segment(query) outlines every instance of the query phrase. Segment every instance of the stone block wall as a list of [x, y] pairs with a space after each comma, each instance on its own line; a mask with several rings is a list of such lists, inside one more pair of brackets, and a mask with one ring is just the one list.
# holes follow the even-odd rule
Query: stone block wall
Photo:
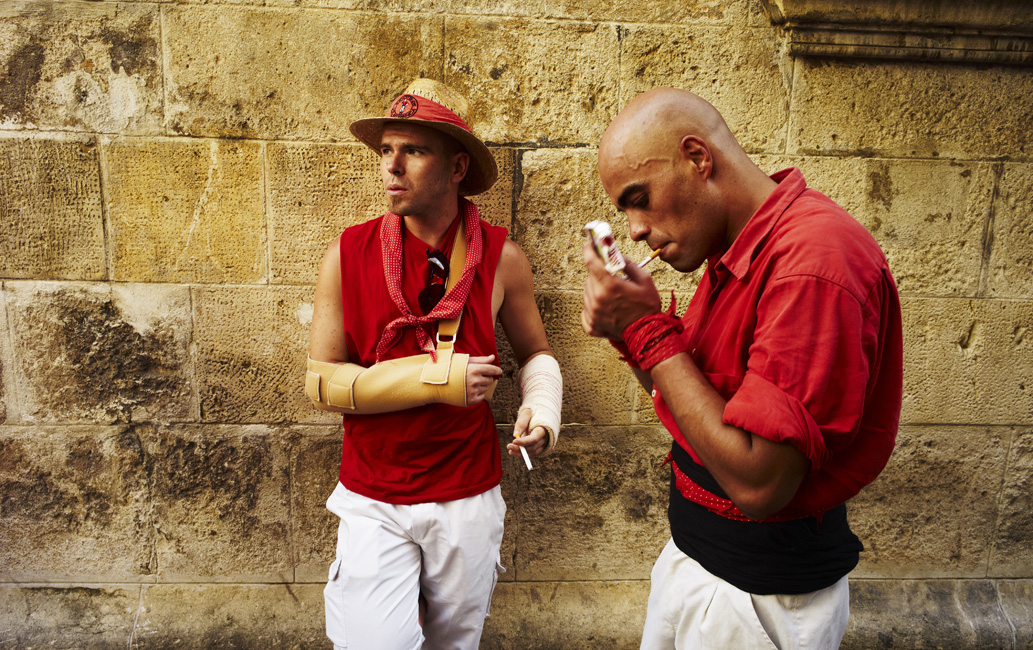
[[[883, 475], [849, 505], [866, 550], [852, 580], [853, 613], [844, 648], [1032, 648], [1033, 629], [1033, 73], [1013, 60], [973, 62], [796, 56], [790, 0], [571, 1], [427, 0], [217, 0], [145, 1], [5, 0], [0, 12], [0, 648], [325, 648], [321, 592], [337, 529], [322, 505], [335, 483], [341, 432], [335, 419], [310, 407], [301, 392], [314, 280], [323, 249], [343, 228], [383, 212], [375, 157], [348, 135], [351, 120], [379, 113], [414, 76], [439, 78], [471, 99], [472, 121], [500, 161], [501, 181], [477, 202], [488, 220], [508, 227], [531, 261], [539, 307], [566, 378], [561, 446], [532, 472], [504, 457], [507, 514], [504, 566], [481, 648], [637, 648], [652, 561], [667, 540], [665, 450], [670, 441], [630, 374], [606, 345], [581, 334], [580, 225], [593, 218], [611, 219], [622, 237], [627, 229], [602, 192], [595, 169], [597, 139], [618, 110], [639, 92], [662, 84], [692, 89], [718, 106], [747, 150], [768, 171], [799, 165], [812, 185], [840, 202], [873, 233], [888, 255], [901, 291], [906, 336], [904, 405], [898, 447]], [[501, 440], [508, 438], [518, 400], [510, 353], [494, 405]], [[696, 280], [653, 265], [657, 285], [687, 299]], [[987, 6], [971, 23], [1005, 22]]]

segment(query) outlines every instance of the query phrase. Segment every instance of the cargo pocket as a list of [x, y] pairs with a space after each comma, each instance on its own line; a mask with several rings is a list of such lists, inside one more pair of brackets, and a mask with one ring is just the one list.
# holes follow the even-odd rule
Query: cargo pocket
[[324, 599], [326, 634], [335, 646], [347, 647], [347, 637], [345, 623], [343, 590], [340, 577], [341, 560], [338, 558], [330, 565], [326, 587], [324, 589]]
[[495, 589], [497, 585], [500, 573], [506, 573], [506, 569], [501, 564], [501, 554], [496, 561], [494, 570], [491, 577], [492, 581], [491, 588], [489, 594], [486, 612], [485, 616], [491, 616], [491, 605]]

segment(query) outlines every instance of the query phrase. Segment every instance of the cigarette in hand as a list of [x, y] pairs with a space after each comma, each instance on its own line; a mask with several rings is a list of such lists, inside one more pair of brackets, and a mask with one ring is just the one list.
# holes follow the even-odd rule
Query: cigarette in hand
[[653, 251], [650, 256], [644, 259], [638, 263], [638, 268], [643, 268], [647, 265], [660, 254], [662, 248]]
[[532, 470], [533, 468], [531, 461], [525, 447], [521, 446], [519, 448], [524, 461], [526, 466], [528, 470]]

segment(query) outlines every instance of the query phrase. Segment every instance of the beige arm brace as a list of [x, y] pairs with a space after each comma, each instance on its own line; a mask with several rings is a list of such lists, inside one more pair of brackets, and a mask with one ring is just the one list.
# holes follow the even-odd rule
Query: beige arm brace
[[561, 423], [562, 393], [562, 378], [557, 360], [551, 354], [538, 354], [530, 359], [518, 372], [518, 381], [521, 389], [522, 403], [518, 411], [531, 409], [531, 417], [527, 431], [531, 431], [538, 426], [542, 426], [548, 432], [549, 440], [546, 453], [554, 448], [558, 439]]
[[431, 362], [429, 353], [381, 362], [367, 368], [351, 363], [340, 364], [315, 361], [309, 358], [305, 386], [306, 394], [317, 407], [360, 414], [372, 414], [396, 411], [432, 403], [441, 403], [459, 406], [467, 406], [466, 375], [469, 355], [438, 349], [436, 362]]
[[[439, 321], [435, 361], [427, 353], [378, 363], [367, 368], [353, 363], [339, 364], [308, 359], [305, 387], [306, 393], [316, 406], [323, 409], [361, 414], [373, 414], [397, 411], [433, 403], [467, 407], [466, 378], [469, 354], [455, 353], [454, 348], [462, 314], [457, 318]], [[465, 224], [461, 221], [455, 237], [446, 292], [450, 291], [462, 274], [466, 253]], [[496, 383], [486, 392], [485, 399], [491, 399]]]

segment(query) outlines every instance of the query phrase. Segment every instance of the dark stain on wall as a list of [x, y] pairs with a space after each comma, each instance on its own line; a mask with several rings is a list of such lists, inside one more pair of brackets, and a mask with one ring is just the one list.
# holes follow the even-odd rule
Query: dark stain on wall
[[211, 503], [220, 519], [233, 515], [246, 517], [256, 506], [261, 480], [269, 472], [269, 459], [262, 440], [252, 437], [198, 440], [170, 437], [158, 460], [159, 469], [155, 477], [155, 491], [164, 498], [195, 502], [201, 500]]
[[0, 79], [0, 118], [16, 118], [24, 115], [36, 85], [41, 79], [44, 60], [44, 46], [34, 40], [14, 51], [0, 70], [4, 70]]
[[873, 201], [881, 202], [888, 211], [892, 206], [892, 202], [897, 193], [893, 188], [892, 181], [890, 177], [888, 165], [883, 164], [878, 166], [867, 174], [870, 185], [869, 196]]
[[186, 353], [178, 343], [170, 326], [161, 324], [151, 330], [141, 333], [125, 320], [121, 311], [109, 297], [97, 297], [69, 292], [48, 295], [46, 299], [29, 307], [21, 317], [23, 335], [33, 339], [26, 347], [25, 371], [49, 414], [91, 419], [99, 416], [125, 422], [132, 420], [136, 407], [146, 407], [149, 418], [166, 410], [171, 402], [173, 409], [179, 409], [189, 389], [181, 367], [186, 361]]
[[[134, 495], [145, 488], [148, 464], [133, 433], [127, 432], [116, 436], [111, 445], [103, 437], [87, 434], [47, 440], [42, 454], [36, 444], [17, 437], [0, 441], [0, 518], [8, 522], [28, 523], [44, 537], [58, 532], [70, 535], [86, 535], [115, 525], [115, 513], [129, 504]], [[65, 455], [57, 454], [56, 458], [47, 452], [59, 447]]]
[[140, 19], [125, 32], [106, 28], [102, 29], [99, 34], [100, 38], [108, 43], [111, 71], [117, 74], [121, 68], [128, 75], [138, 74], [148, 78], [152, 76], [156, 67], [157, 44], [151, 36], [152, 22], [146, 17]]

